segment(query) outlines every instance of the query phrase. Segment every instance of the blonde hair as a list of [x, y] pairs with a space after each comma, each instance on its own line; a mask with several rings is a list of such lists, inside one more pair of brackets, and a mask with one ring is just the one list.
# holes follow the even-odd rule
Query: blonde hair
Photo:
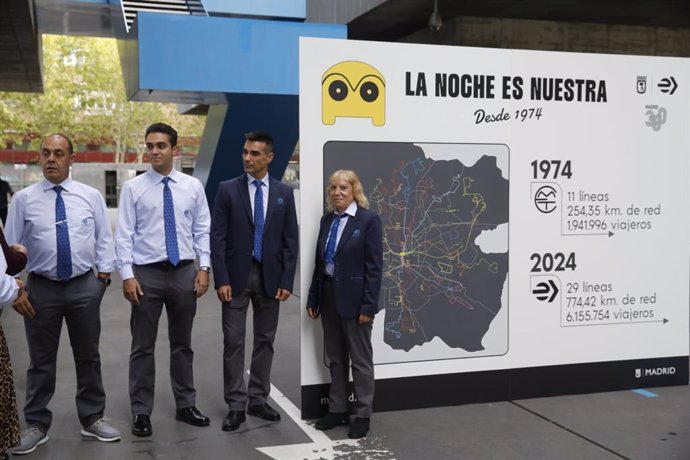
[[326, 198], [327, 202], [326, 211], [334, 211], [334, 206], [330, 195], [329, 190], [334, 181], [338, 179], [343, 179], [349, 183], [353, 190], [353, 196], [356, 203], [363, 208], [369, 208], [369, 201], [364, 193], [362, 185], [358, 177], [354, 171], [350, 170], [337, 170], [330, 176], [326, 190]]

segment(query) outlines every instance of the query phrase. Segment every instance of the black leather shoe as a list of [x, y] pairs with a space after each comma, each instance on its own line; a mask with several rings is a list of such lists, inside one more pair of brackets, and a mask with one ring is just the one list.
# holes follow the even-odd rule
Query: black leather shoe
[[349, 438], [353, 439], [357, 439], [362, 438], [366, 436], [369, 430], [370, 426], [370, 419], [357, 417], [352, 423], [350, 427], [349, 434]]
[[176, 420], [182, 421], [188, 424], [195, 426], [208, 426], [210, 423], [210, 419], [199, 412], [197, 408], [193, 406], [176, 410]]
[[132, 429], [132, 433], [136, 436], [142, 437], [151, 436], [152, 432], [152, 427], [149, 415], [142, 414], [134, 416], [133, 420]]
[[269, 405], [265, 403], [261, 405], [249, 406], [247, 410], [247, 414], [258, 417], [265, 420], [270, 421], [280, 421], [281, 417], [279, 413]]
[[222, 424], [222, 431], [233, 431], [239, 428], [240, 424], [246, 421], [245, 413], [244, 411], [234, 410], [230, 410], [227, 415]]
[[334, 413], [328, 412], [325, 416], [317, 421], [314, 426], [318, 430], [329, 430], [337, 426], [343, 426], [349, 424], [349, 417], [348, 413]]

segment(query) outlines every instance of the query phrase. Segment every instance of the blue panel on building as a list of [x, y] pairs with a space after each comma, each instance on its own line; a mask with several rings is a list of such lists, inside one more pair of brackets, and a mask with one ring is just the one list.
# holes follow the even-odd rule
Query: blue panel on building
[[302, 19], [306, 18], [306, 0], [235, 0], [231, 2], [224, 0], [202, 0], [203, 5], [209, 15], [219, 14], [224, 15], [261, 16], [279, 18]]
[[241, 153], [245, 141], [244, 134], [251, 131], [263, 131], [271, 133], [274, 138], [274, 158], [269, 167], [269, 174], [276, 179], [281, 179], [298, 140], [299, 134], [298, 109], [299, 101], [297, 96], [254, 95], [234, 95], [229, 97], [228, 105], [211, 107], [195, 173], [196, 177], [200, 178], [206, 187], [207, 198], [212, 207], [219, 182], [235, 177], [243, 173], [243, 166]]
[[[130, 96], [138, 100], [157, 100], [155, 96], [147, 98], [152, 92], [161, 91], [174, 96], [174, 92], [215, 93], [298, 95], [298, 53], [300, 36], [332, 38], [346, 38], [347, 32], [346, 26], [220, 17], [186, 16], [170, 14], [140, 13], [137, 20], [139, 77], [137, 91], [129, 90]], [[208, 103], [218, 103], [214, 100]]]

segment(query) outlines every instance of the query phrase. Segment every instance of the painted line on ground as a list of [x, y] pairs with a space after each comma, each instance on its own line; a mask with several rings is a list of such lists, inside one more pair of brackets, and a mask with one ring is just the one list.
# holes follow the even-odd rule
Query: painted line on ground
[[647, 390], [643, 389], [636, 389], [632, 391], [643, 396], [650, 398], [654, 398], [659, 396], [659, 395]]
[[310, 424], [301, 418], [300, 410], [281, 392], [271, 383], [271, 397], [283, 410], [299, 427], [314, 442], [318, 443], [331, 442], [331, 439], [322, 431], [316, 430], [313, 425]]
[[313, 441], [308, 443], [257, 448], [258, 451], [276, 460], [332, 460], [346, 458], [361, 458], [386, 460], [395, 458], [394, 454], [382, 444], [382, 440], [373, 437], [357, 439], [331, 440], [323, 431], [316, 430], [313, 425], [302, 419], [300, 411], [289, 399], [271, 383], [271, 398], [296, 425]]

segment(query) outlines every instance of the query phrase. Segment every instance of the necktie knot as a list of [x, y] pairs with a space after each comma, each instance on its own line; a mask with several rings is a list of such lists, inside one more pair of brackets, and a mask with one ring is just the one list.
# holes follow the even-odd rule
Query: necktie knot
[[162, 183], [163, 182], [165, 186], [167, 186], [170, 180], [170, 177], [165, 177], [162, 179]]
[[59, 196], [63, 190], [63, 187], [61, 185], [57, 185], [53, 187], [53, 189]]

